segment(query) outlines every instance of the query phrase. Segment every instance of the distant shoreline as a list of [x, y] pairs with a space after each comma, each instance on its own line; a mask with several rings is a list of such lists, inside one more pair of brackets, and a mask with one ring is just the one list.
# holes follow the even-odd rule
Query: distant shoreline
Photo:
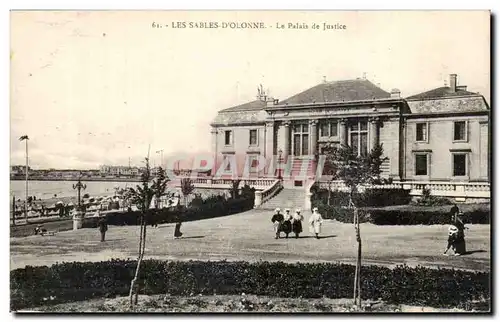
[[[84, 182], [86, 181], [101, 182], [139, 182], [142, 180], [139, 178], [115, 178], [90, 177], [85, 177], [80, 180]], [[32, 176], [28, 178], [28, 181], [78, 181], [78, 177], [72, 178], [52, 178]], [[27, 180], [23, 177], [10, 177], [11, 182], [12, 181], [24, 181]]]

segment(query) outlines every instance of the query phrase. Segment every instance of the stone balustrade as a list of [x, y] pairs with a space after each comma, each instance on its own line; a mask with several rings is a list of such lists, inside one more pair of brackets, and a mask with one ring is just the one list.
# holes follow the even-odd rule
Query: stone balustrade
[[[462, 198], [490, 198], [490, 183], [486, 182], [456, 182], [434, 181], [412, 181], [404, 182], [398, 181], [390, 184], [376, 185], [367, 185], [362, 188], [367, 189], [401, 189], [410, 190], [410, 195], [415, 196], [421, 196], [423, 189], [429, 189], [431, 194], [431, 195], [443, 197]], [[328, 189], [329, 186], [332, 191], [348, 191], [348, 189], [342, 181], [334, 181], [330, 182], [323, 181], [319, 182], [320, 189]]]
[[255, 192], [255, 198], [254, 207], [257, 207], [261, 205], [268, 200], [277, 194], [283, 188], [281, 180], [275, 180], [273, 184], [271, 186], [264, 190]]

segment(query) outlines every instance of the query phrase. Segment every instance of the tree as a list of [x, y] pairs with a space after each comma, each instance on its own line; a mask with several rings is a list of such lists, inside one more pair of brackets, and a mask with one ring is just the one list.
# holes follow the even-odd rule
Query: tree
[[354, 304], [361, 308], [361, 253], [362, 247], [359, 220], [359, 213], [357, 205], [354, 202], [354, 195], [360, 191], [360, 189], [369, 184], [382, 184], [380, 176], [381, 171], [380, 167], [387, 158], [383, 156], [383, 149], [382, 145], [377, 145], [367, 154], [358, 155], [358, 151], [348, 146], [330, 146], [325, 148], [326, 159], [325, 163], [329, 165], [328, 171], [332, 177], [330, 181], [337, 180], [342, 180], [349, 190], [349, 207], [354, 210], [353, 220], [356, 236], [356, 240], [358, 245], [356, 265], [354, 285]]
[[154, 196], [163, 196], [165, 193], [168, 180], [165, 176], [163, 171], [158, 171], [156, 177], [152, 176], [148, 158], [145, 159], [146, 166], [141, 175], [141, 181], [142, 185], [137, 185], [135, 189], [130, 187], [129, 191], [130, 199], [140, 210], [140, 228], [139, 251], [137, 266], [134, 277], [131, 282], [129, 297], [130, 307], [132, 308], [138, 301], [138, 281], [141, 265], [144, 255], [146, 240], [146, 231], [147, 223], [146, 216]]
[[168, 194], [167, 191], [167, 185], [170, 180], [169, 179], [166, 175], [166, 173], [164, 169], [160, 166], [157, 171], [155, 180], [153, 180], [153, 183], [152, 188], [154, 192], [155, 202], [155, 209], [158, 210], [160, 205], [160, 202], [162, 197]]
[[231, 181], [231, 191], [230, 189], [231, 196], [233, 199], [237, 199], [239, 194], [239, 188], [241, 181], [240, 179], [236, 179]]
[[184, 199], [184, 203], [187, 208], [187, 197], [193, 192], [195, 188], [190, 178], [182, 178], [180, 182], [181, 184], [181, 191], [183, 195]]

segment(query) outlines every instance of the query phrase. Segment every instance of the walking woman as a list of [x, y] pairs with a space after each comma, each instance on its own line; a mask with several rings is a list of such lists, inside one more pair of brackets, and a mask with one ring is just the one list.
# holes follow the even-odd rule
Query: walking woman
[[318, 208], [315, 207], [311, 216], [309, 220], [310, 229], [311, 233], [315, 234], [316, 239], [319, 239], [319, 235], [321, 232], [321, 228], [323, 221], [322, 215], [318, 212]]
[[448, 230], [448, 241], [447, 246], [443, 255], [447, 255], [448, 249], [452, 248], [455, 256], [459, 256], [466, 253], [466, 246], [464, 232], [466, 228], [463, 222], [460, 217], [460, 212], [458, 207], [455, 204], [450, 211], [451, 219], [451, 223]]
[[281, 229], [285, 234], [287, 239], [292, 230], [292, 225], [291, 220], [292, 218], [290, 213], [290, 209], [285, 209], [285, 213]]
[[294, 232], [295, 236], [295, 238], [299, 238], [299, 235], [302, 231], [302, 224], [303, 216], [301, 215], [301, 211], [300, 209], [296, 209], [295, 213], [292, 218], [292, 231]]
[[276, 208], [274, 213], [271, 219], [272, 224], [273, 222], [273, 226], [275, 233], [275, 239], [281, 238], [280, 237], [281, 225], [283, 221], [284, 217], [283, 216], [280, 212], [281, 212], [280, 208]]
[[183, 235], [181, 231], [180, 230], [182, 223], [180, 217], [177, 217], [176, 220], [177, 222], [175, 226], [174, 233], [174, 239], [178, 239], [179, 238]]

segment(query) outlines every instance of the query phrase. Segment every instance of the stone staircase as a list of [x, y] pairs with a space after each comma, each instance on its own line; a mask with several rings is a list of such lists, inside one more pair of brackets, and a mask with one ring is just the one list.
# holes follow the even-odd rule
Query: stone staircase
[[315, 175], [316, 167], [316, 163], [314, 160], [307, 158], [295, 157], [291, 156], [290, 162], [288, 166], [289, 168], [284, 171], [283, 176], [286, 178], [290, 178], [294, 180], [303, 180], [308, 177], [311, 177]]
[[306, 192], [304, 188], [296, 189], [298, 188], [294, 188], [288, 189], [283, 189], [276, 195], [258, 207], [258, 209], [273, 210], [277, 208], [283, 209], [288, 208], [293, 212], [297, 208], [301, 208], [303, 211], [305, 202]]

